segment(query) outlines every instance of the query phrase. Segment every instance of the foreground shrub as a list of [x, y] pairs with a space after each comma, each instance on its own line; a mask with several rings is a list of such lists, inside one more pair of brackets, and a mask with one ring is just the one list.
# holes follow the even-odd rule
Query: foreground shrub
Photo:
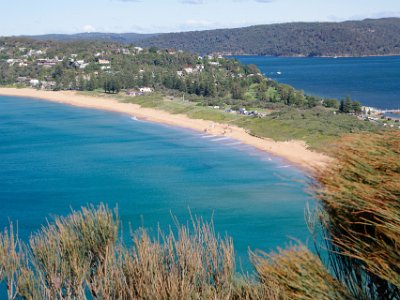
[[331, 257], [331, 267], [335, 274], [341, 281], [345, 282], [354, 295], [371, 299], [400, 299], [400, 131], [393, 131], [383, 134], [353, 135], [343, 138], [337, 146], [334, 154], [337, 159], [335, 166], [319, 174], [318, 179], [321, 184], [318, 195], [322, 202], [323, 208], [321, 219]]
[[[54, 222], [44, 227], [36, 234], [32, 236], [28, 247], [16, 238], [11, 227], [0, 235], [0, 281], [5, 281], [7, 286], [8, 299], [14, 299], [18, 296], [27, 299], [87, 299], [89, 295], [95, 299], [232, 299], [246, 297], [250, 299], [262, 299], [251, 296], [252, 290], [246, 281], [236, 284], [234, 252], [232, 240], [228, 238], [223, 239], [215, 234], [212, 224], [206, 223], [199, 219], [193, 220], [191, 226], [177, 226], [176, 234], [172, 229], [167, 235], [160, 231], [158, 239], [151, 238], [144, 229], [139, 230], [132, 235], [133, 246], [127, 249], [117, 238], [119, 218], [102, 204], [97, 208], [89, 207], [65, 217], [56, 218]], [[254, 295], [258, 293], [255, 288]]]

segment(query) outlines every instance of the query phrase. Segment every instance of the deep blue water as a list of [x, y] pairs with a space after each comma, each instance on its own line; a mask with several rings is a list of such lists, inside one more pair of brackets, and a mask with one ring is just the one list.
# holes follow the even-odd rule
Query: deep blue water
[[363, 105], [381, 108], [400, 109], [400, 57], [374, 57], [352, 58], [299, 58], [277, 57], [245, 56], [237, 56], [236, 58], [244, 64], [256, 64], [265, 75], [280, 82], [289, 84], [310, 94], [341, 99], [348, 96], [363, 103]]
[[172, 224], [171, 213], [177, 216], [182, 224], [189, 220], [189, 207], [194, 215], [210, 219], [212, 214], [218, 233], [232, 235], [238, 256], [246, 267], [248, 247], [267, 251], [286, 244], [294, 238], [306, 241], [308, 234], [304, 219], [304, 209], [309, 198], [305, 191], [306, 175], [284, 162], [229, 139], [222, 140], [186, 130], [135, 120], [125, 115], [79, 108], [38, 100], [8, 97], [0, 97], [0, 229], [8, 225], [9, 219], [18, 224], [20, 238], [27, 240], [30, 234], [38, 230], [50, 215], [66, 215], [71, 208], [78, 209], [85, 204], [104, 202], [112, 208], [118, 205], [119, 215], [123, 222], [125, 235], [129, 234], [129, 223], [134, 229], [141, 225], [155, 229], [159, 223], [163, 229]]

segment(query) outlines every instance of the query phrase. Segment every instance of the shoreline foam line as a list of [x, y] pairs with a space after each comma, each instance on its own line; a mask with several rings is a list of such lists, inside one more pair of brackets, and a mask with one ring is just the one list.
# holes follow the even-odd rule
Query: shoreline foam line
[[[271, 139], [255, 137], [251, 135], [244, 129], [236, 126], [200, 119], [192, 119], [185, 115], [179, 114], [173, 114], [160, 110], [149, 108], [144, 108], [136, 104], [119, 102], [117, 99], [82, 95], [72, 91], [45, 91], [26, 88], [22, 89], [12, 88], [0, 88], [0, 95], [31, 98], [76, 106], [84, 108], [96, 109], [110, 111], [127, 114], [140, 120], [144, 120], [189, 129], [212, 136], [227, 137], [282, 158], [308, 171], [313, 171], [324, 167], [332, 160], [328, 156], [308, 149], [305, 141], [294, 141], [278, 142]], [[229, 130], [225, 129], [229, 126]]]

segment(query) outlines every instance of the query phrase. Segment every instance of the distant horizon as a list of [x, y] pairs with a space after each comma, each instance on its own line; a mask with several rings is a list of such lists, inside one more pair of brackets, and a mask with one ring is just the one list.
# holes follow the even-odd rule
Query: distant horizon
[[137, 33], [142, 34], [197, 31], [245, 27], [257, 25], [263, 25], [298, 22], [340, 22], [350, 20], [375, 19], [391, 17], [400, 17], [400, 0], [383, 0], [379, 1], [371, 0], [337, 0], [330, 2], [315, 0], [178, 0], [88, 0], [84, 1], [76, 0], [61, 1], [41, 0], [33, 1], [16, 0], [12, 2], [8, 1], [1, 5], [3, 13], [0, 22], [0, 36], [90, 33], [94, 32], [121, 33]]
[[210, 29], [190, 30], [162, 32], [148, 32], [148, 33], [129, 31], [122, 32], [104, 31], [99, 31], [83, 32], [85, 31], [70, 33], [52, 32], [48, 33], [38, 34], [28, 34], [4, 35], [0, 35], [0, 37], [26, 37], [35, 36], [58, 35], [69, 35], [92, 34], [126, 34], [149, 35], [156, 35], [172, 33], [180, 33], [202, 31], [208, 31], [230, 29], [236, 29], [252, 27], [260, 26], [275, 25], [283, 24], [304, 23], [336, 23], [353, 22], [369, 20], [395, 19], [400, 19], [400, 16], [395, 16], [391, 17], [387, 17], [375, 18], [353, 19], [344, 20], [338, 21], [304, 21], [282, 22], [270, 23], [249, 25], [237, 27], [221, 27]]

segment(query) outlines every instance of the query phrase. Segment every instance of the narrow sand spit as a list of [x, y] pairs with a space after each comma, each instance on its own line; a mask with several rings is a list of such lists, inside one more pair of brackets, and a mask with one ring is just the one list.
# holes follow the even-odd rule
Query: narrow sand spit
[[80, 95], [72, 91], [44, 91], [32, 89], [0, 88], [0, 95], [34, 98], [81, 107], [125, 113], [140, 119], [186, 128], [216, 136], [224, 136], [232, 138], [261, 150], [283, 158], [309, 171], [314, 171], [325, 167], [331, 160], [328, 156], [309, 150], [304, 141], [297, 141], [277, 142], [271, 139], [261, 138], [250, 135], [244, 129], [234, 126], [201, 119], [192, 119], [184, 115], [178, 114], [173, 114], [156, 109], [144, 108], [136, 104], [126, 103], [120, 102], [116, 99], [87, 96]]

